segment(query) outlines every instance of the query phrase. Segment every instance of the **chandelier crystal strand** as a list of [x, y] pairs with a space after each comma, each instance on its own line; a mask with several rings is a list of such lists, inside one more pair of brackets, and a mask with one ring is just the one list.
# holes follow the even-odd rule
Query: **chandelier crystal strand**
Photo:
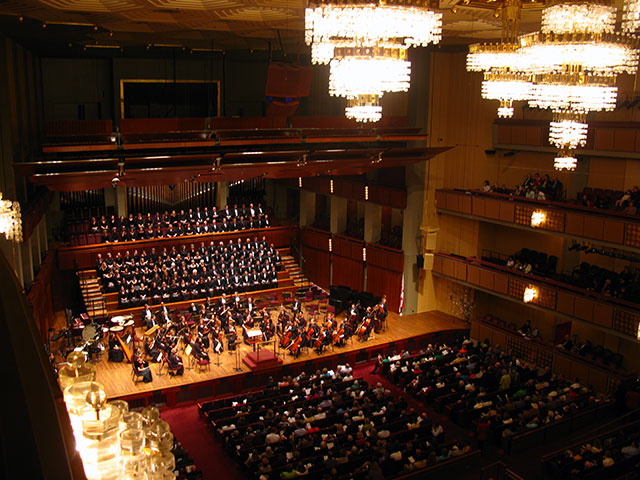
[[376, 95], [361, 95], [356, 98], [350, 99], [347, 102], [347, 106], [345, 109], [345, 116], [347, 117], [363, 123], [368, 122], [376, 122], [380, 120], [382, 116], [382, 108], [379, 104], [379, 97]]
[[596, 111], [611, 111], [615, 108], [617, 97], [617, 88], [615, 84], [615, 77], [609, 76], [560, 75], [541, 75], [536, 77], [531, 88], [531, 95], [529, 101], [529, 105], [534, 108], [549, 109], [555, 112], [565, 111], [585, 114]]
[[625, 0], [623, 8], [623, 11], [621, 27], [624, 32], [633, 33], [637, 33], [640, 29], [640, 0]]
[[562, 152], [562, 150], [554, 160], [554, 167], [556, 170], [560, 170], [575, 171], [577, 164], [577, 159], [569, 152]]
[[498, 110], [498, 116], [505, 118], [513, 117], [513, 101], [522, 100], [527, 100], [530, 96], [530, 92], [532, 85], [526, 76], [508, 73], [501, 74], [485, 73], [482, 85], [482, 98], [501, 101]]
[[550, 124], [549, 137], [549, 142], [560, 149], [573, 150], [586, 145], [588, 126], [586, 123], [586, 115], [582, 114], [556, 113], [553, 120]]
[[381, 56], [365, 56], [363, 52], [353, 51], [353, 56], [346, 55], [332, 60], [330, 64], [329, 85], [329, 95], [350, 98], [354, 98], [360, 95], [381, 95], [386, 92], [401, 92], [408, 91], [410, 84], [410, 78], [411, 66], [410, 62], [400, 57], [387, 56], [383, 51]]
[[542, 12], [541, 29], [541, 33], [553, 33], [558, 34], [579, 32], [600, 34], [607, 33], [613, 33], [615, 26], [616, 14], [616, 10], [614, 6], [591, 2], [582, 2], [578, 3], [566, 2], [556, 4], [545, 7]]

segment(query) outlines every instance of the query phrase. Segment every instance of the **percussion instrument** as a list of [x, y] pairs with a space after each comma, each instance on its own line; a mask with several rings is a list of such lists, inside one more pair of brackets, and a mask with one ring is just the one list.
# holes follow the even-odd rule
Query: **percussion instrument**
[[112, 317], [110, 321], [115, 324], [124, 324], [125, 320], [126, 322], [126, 317], [124, 316], [114, 316], [116, 317]]
[[122, 332], [124, 329], [124, 327], [120, 325], [116, 326], [114, 326], [109, 329], [110, 332], [115, 333]]
[[82, 332], [82, 339], [86, 342], [92, 343], [100, 339], [102, 335], [102, 329], [97, 324], [93, 324], [86, 325]]
[[109, 332], [110, 328], [111, 327], [103, 327], [102, 330], [103, 334]]
[[130, 327], [134, 325], [135, 321], [133, 320], [129, 320], [124, 323], [124, 327]]

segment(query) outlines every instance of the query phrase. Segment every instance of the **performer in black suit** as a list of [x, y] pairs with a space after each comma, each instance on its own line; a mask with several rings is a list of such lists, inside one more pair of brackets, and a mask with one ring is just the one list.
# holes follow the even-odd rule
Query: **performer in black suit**
[[116, 334], [111, 332], [109, 340], [109, 360], [113, 362], [122, 362], [124, 359], [124, 354], [121, 348], [119, 343], [116, 338]]
[[178, 355], [177, 351], [177, 347], [174, 347], [169, 354], [167, 359], [169, 366], [169, 371], [170, 375], [183, 375], [184, 369], [182, 358]]

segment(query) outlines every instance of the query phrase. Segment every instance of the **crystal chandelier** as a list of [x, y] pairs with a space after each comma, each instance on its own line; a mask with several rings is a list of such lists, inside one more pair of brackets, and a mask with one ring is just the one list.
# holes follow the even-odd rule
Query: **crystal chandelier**
[[334, 47], [357, 46], [372, 47], [376, 46], [397, 47], [425, 46], [431, 43], [437, 43], [441, 40], [442, 30], [442, 14], [430, 11], [427, 2], [422, 0], [404, 1], [399, 0], [383, 1], [348, 1], [311, 1], [305, 12], [305, 42], [312, 47], [312, 63], [327, 63], [331, 60]]
[[482, 98], [501, 101], [497, 112], [499, 117], [507, 118], [512, 117], [514, 111], [512, 102], [518, 100], [527, 100], [530, 96], [532, 84], [526, 76], [510, 73], [485, 73], [482, 85]]
[[[574, 170], [577, 161], [572, 152], [586, 144], [587, 132], [586, 115], [591, 112], [614, 110], [617, 98], [616, 78], [620, 74], [636, 74], [638, 64], [637, 39], [631, 35], [615, 32], [616, 10], [607, 0], [561, 0], [552, 2], [542, 9], [541, 31], [521, 36], [510, 43], [486, 45], [472, 45], [467, 60], [467, 70], [485, 72], [482, 97], [500, 100], [499, 116], [510, 116], [513, 111], [509, 100], [527, 100], [530, 107], [549, 109], [554, 113], [549, 132], [549, 141], [560, 150], [554, 164], [557, 169]], [[634, 17], [634, 7], [629, 1], [624, 5], [623, 28], [627, 31], [636, 31], [630, 23]], [[521, 85], [487, 84], [487, 77], [498, 80], [501, 76]]]
[[354, 98], [360, 95], [381, 95], [385, 92], [399, 92], [408, 90], [410, 83], [410, 75], [411, 67], [410, 62], [406, 60], [406, 49], [368, 48], [340, 48], [335, 50], [336, 57], [330, 62], [329, 87], [329, 95]]
[[14, 202], [2, 199], [2, 194], [0, 191], [0, 233], [5, 235], [6, 239], [17, 243], [21, 243], [23, 239], [22, 232], [22, 223], [20, 206], [18, 202]]
[[410, 85], [410, 63], [407, 59], [407, 48], [414, 46], [423, 46], [440, 41], [442, 33], [442, 14], [430, 11], [426, 0], [363, 0], [347, 1], [312, 0], [305, 11], [305, 41], [311, 48], [312, 63], [330, 64], [329, 91], [331, 95], [345, 97], [348, 102], [345, 112], [347, 117], [363, 122], [380, 120], [381, 116], [380, 97], [386, 92], [406, 92]]
[[376, 95], [360, 95], [355, 98], [348, 99], [346, 108], [345, 109], [345, 117], [354, 119], [359, 122], [376, 122], [380, 120], [382, 116], [382, 108], [379, 104], [379, 97]]
[[574, 171], [576, 167], [577, 163], [577, 158], [571, 155], [571, 153], [566, 151], [560, 151], [557, 156], [554, 160], [554, 168], [557, 170], [561, 170]]
[[621, 27], [624, 32], [635, 33], [640, 29], [640, 0], [626, 0], [623, 7], [623, 11], [622, 22]]

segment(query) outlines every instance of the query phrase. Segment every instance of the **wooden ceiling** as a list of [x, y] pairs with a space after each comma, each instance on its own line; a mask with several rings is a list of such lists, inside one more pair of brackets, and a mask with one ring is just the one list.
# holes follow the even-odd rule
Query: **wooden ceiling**
[[[275, 49], [284, 46], [290, 51], [302, 53], [309, 52], [303, 37], [305, 0], [2, 0], [0, 4], [0, 28], [13, 36], [22, 37], [25, 41], [38, 42], [44, 46], [53, 42], [80, 46], [94, 43], [127, 47], [152, 45], [190, 49], [199, 48], [226, 50], [239, 49], [267, 49], [271, 40]], [[500, 38], [502, 20], [494, 15], [502, 3], [500, 0], [435, 0], [439, 11], [444, 13], [443, 44], [469, 43]], [[522, 32], [533, 31], [539, 28], [541, 0], [526, 0], [524, 4], [521, 23]], [[455, 5], [456, 14], [451, 11]]]
[[216, 154], [106, 158], [87, 160], [46, 161], [14, 164], [16, 174], [27, 176], [31, 182], [59, 191], [78, 191], [109, 187], [119, 170], [119, 163], [124, 162], [124, 175], [120, 176], [119, 184], [125, 186], [170, 185], [192, 181], [203, 182], [234, 181], [258, 177], [277, 179], [315, 176], [320, 175], [361, 175], [373, 169], [404, 166], [427, 160], [452, 147], [431, 148], [380, 147], [322, 150], [301, 149], [263, 152], [235, 152]]

